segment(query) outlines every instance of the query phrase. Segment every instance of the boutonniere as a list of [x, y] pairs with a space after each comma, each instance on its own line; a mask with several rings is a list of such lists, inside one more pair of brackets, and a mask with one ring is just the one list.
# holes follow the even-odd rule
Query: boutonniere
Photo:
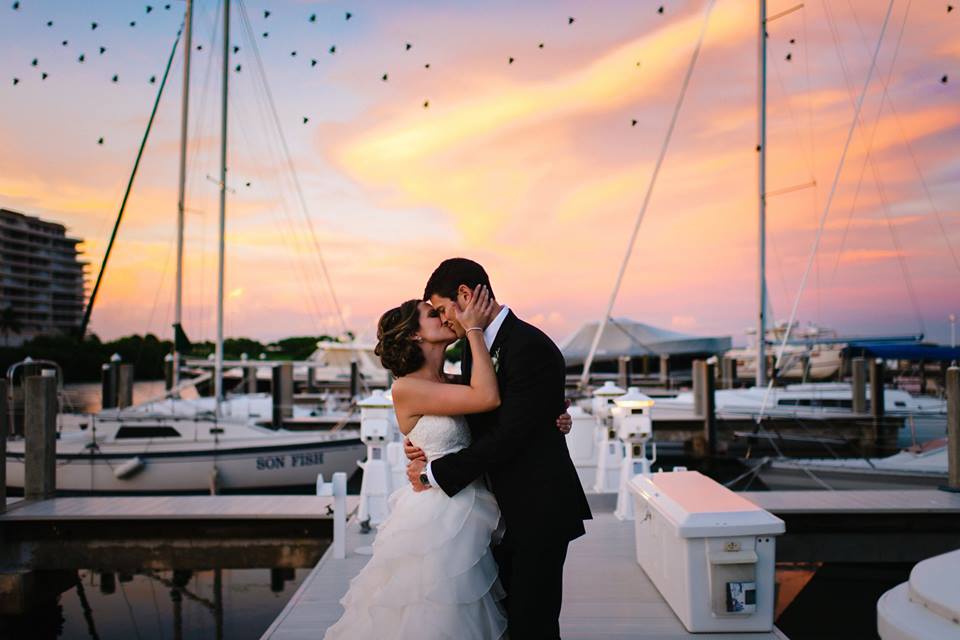
[[495, 373], [499, 373], [499, 355], [500, 349], [499, 347], [491, 353], [491, 357], [493, 366]]

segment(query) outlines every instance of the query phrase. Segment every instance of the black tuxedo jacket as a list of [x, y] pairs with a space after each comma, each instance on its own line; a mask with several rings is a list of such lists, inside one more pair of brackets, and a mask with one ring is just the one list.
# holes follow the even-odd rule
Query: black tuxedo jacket
[[[443, 491], [452, 496], [483, 474], [487, 474], [506, 525], [508, 539], [516, 541], [557, 537], [569, 541], [585, 533], [582, 521], [592, 517], [583, 489], [568, 451], [565, 437], [556, 427], [556, 418], [565, 411], [565, 364], [562, 354], [550, 338], [537, 328], [518, 319], [511, 310], [504, 320], [490, 351], [495, 356], [501, 404], [495, 411], [467, 416], [473, 442], [469, 447], [431, 462], [431, 472]], [[472, 355], [465, 343], [462, 371], [464, 380], [469, 381], [472, 367]]]

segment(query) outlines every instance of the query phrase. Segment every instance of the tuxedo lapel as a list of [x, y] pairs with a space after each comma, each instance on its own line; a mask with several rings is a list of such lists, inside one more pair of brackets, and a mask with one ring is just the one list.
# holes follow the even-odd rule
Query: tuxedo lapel
[[510, 335], [519, 320], [511, 310], [504, 319], [490, 349], [490, 353], [493, 354], [497, 352]]

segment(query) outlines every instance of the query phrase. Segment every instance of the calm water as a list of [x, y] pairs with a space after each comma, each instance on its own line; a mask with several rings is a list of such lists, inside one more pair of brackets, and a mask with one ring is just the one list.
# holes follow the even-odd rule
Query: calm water
[[256, 639], [268, 628], [308, 573], [310, 569], [282, 570], [258, 569], [220, 569], [220, 597], [216, 592], [216, 579], [214, 570], [191, 572], [159, 571], [132, 575], [104, 574], [84, 569], [75, 573], [43, 572], [51, 586], [31, 601], [31, 610], [19, 616], [0, 616], [0, 637], [39, 640], [59, 638], [91, 638], [123, 640], [138, 638], [145, 640], [181, 639]]

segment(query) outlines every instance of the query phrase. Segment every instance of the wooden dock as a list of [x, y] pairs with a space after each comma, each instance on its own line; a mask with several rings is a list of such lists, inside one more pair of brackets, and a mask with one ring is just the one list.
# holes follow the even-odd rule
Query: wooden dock
[[[298, 568], [314, 566], [333, 538], [333, 497], [261, 495], [257, 496], [60, 497], [41, 501], [8, 499], [6, 512], [0, 515], [4, 544], [0, 546], [0, 573], [24, 569], [55, 570], [82, 567], [101, 570], [180, 569], [238, 568], [261, 567]], [[356, 508], [358, 497], [347, 498], [347, 513]]]
[[915, 563], [930, 557], [957, 549], [960, 544], [960, 494], [936, 490], [891, 490], [835, 491], [816, 490], [804, 491], [743, 492], [742, 495], [785, 521], [787, 533], [777, 538], [777, 562], [806, 562], [810, 561], [860, 563]]
[[[571, 544], [565, 566], [564, 601], [561, 619], [561, 636], [568, 640], [601, 638], [605, 640], [654, 638], [661, 640], [692, 638], [696, 635], [688, 633], [636, 562], [634, 553], [633, 522], [620, 522], [609, 512], [594, 511], [594, 520], [587, 522], [587, 534]], [[375, 534], [361, 535], [357, 522], [350, 520], [347, 529], [347, 557], [342, 560], [335, 560], [328, 550], [275, 621], [262, 636], [262, 640], [295, 640], [319, 638], [343, 614], [339, 601], [346, 592], [350, 580], [365, 566], [370, 556], [358, 554], [356, 548], [371, 545]], [[710, 640], [785, 640], [785, 635], [775, 630], [771, 633], [710, 633]]]

